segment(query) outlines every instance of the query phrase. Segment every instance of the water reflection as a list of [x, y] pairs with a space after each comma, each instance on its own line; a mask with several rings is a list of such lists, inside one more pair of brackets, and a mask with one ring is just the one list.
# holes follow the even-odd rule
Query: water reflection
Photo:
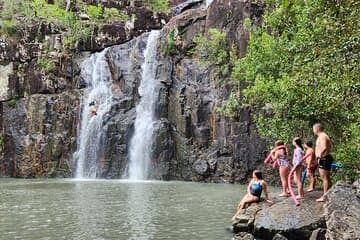
[[128, 211], [125, 218], [129, 220], [129, 232], [131, 233], [130, 240], [147, 240], [152, 239], [156, 229], [152, 223], [152, 219], [156, 212], [156, 203], [155, 205], [152, 198], [153, 192], [150, 184], [146, 184], [138, 182], [136, 183], [129, 183], [129, 194], [126, 202]]
[[169, 239], [186, 240], [190, 239], [207, 240], [231, 239], [232, 234], [224, 229], [230, 225], [229, 219], [238, 200], [246, 190], [246, 186], [185, 183], [133, 182], [111, 181], [91, 181], [47, 180], [0, 180], [0, 239], [17, 239], [36, 240], [43, 239], [86, 240], [90, 239], [103, 240], [162, 240]]

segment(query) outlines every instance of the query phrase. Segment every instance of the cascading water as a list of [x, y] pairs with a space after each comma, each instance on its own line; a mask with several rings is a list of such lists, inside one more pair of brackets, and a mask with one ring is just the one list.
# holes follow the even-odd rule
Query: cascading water
[[[78, 136], [77, 150], [74, 155], [74, 159], [77, 163], [75, 177], [80, 179], [85, 178], [97, 178], [97, 173], [98, 164], [100, 157], [100, 152], [102, 148], [102, 143], [101, 139], [103, 131], [103, 116], [108, 113], [111, 107], [113, 95], [111, 89], [111, 75], [108, 64], [106, 60], [106, 50], [102, 51], [102, 52], [94, 54], [88, 59], [83, 62], [81, 74], [86, 83], [85, 93], [82, 100], [82, 108], [80, 128]], [[91, 111], [92, 106], [88, 105], [93, 101], [96, 101], [95, 107], [96, 109], [96, 115], [92, 114]]]
[[155, 115], [155, 106], [158, 94], [158, 81], [155, 79], [157, 63], [156, 57], [157, 53], [157, 44], [159, 35], [159, 31], [151, 31], [148, 37], [146, 48], [144, 52], [144, 62], [141, 67], [142, 72], [141, 77], [141, 82], [138, 90], [141, 97], [140, 101], [136, 108], [136, 117], [134, 127], [134, 134], [130, 142], [129, 153], [130, 164], [129, 167], [129, 180], [145, 180], [148, 176], [148, 169], [151, 162], [151, 151], [153, 140], [152, 142], [154, 128], [154, 124], [156, 120]]

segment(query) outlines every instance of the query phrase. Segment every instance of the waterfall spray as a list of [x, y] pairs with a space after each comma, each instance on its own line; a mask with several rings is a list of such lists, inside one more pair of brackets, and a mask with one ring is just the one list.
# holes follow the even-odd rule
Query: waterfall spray
[[141, 77], [141, 81], [138, 92], [141, 97], [140, 101], [136, 108], [136, 117], [134, 127], [134, 134], [130, 142], [129, 153], [130, 164], [129, 165], [129, 180], [143, 180], [147, 179], [149, 172], [148, 172], [151, 161], [151, 157], [153, 138], [154, 124], [156, 120], [155, 115], [155, 109], [158, 93], [158, 86], [159, 82], [155, 79], [156, 75], [156, 68], [158, 64], [156, 59], [157, 51], [157, 44], [159, 35], [159, 31], [151, 31], [148, 37], [146, 48], [144, 52], [144, 62], [141, 67], [142, 71]]

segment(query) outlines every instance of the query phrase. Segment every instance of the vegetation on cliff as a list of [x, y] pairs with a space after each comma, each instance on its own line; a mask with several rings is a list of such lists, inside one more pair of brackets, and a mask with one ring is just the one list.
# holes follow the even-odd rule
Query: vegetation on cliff
[[[231, 81], [227, 83], [232, 86], [230, 94], [222, 109], [225, 114], [232, 117], [237, 117], [238, 111], [245, 105], [251, 105], [255, 110], [253, 116], [256, 121], [259, 133], [264, 136], [272, 138], [281, 138], [289, 141], [293, 136], [300, 136], [306, 138], [312, 136], [311, 129], [312, 124], [316, 122], [323, 122], [335, 145], [334, 153], [336, 160], [344, 164], [343, 178], [354, 180], [359, 177], [360, 167], [359, 157], [360, 135], [359, 121], [360, 117], [360, 95], [359, 64], [358, 60], [360, 56], [360, 23], [358, 19], [360, 12], [360, 2], [355, 0], [343, 1], [331, 1], [325, 0], [307, 1], [301, 0], [291, 1], [267, 0], [262, 26], [252, 26], [251, 20], [244, 22], [250, 33], [250, 38], [246, 57], [230, 61], [229, 65], [232, 66]], [[201, 42], [204, 47], [210, 48], [209, 52], [216, 52], [223, 47], [219, 44], [208, 44], [212, 41], [210, 32], [210, 39]], [[223, 54], [219, 54], [213, 63], [223, 59]], [[243, 90], [244, 82], [247, 87]]]
[[[0, 35], [8, 37], [17, 37], [25, 40], [32, 37], [27, 35], [32, 33], [31, 29], [36, 22], [42, 22], [50, 25], [53, 31], [61, 32], [64, 36], [63, 44], [65, 48], [70, 49], [76, 44], [82, 41], [87, 41], [92, 35], [96, 26], [106, 22], [119, 20], [120, 21], [127, 20], [128, 16], [122, 12], [115, 8], [107, 8], [101, 4], [95, 5], [86, 5], [81, 1], [77, 1], [69, 5], [66, 0], [56, 0], [51, 3], [45, 0], [31, 0], [27, 1], [15, 0], [1, 0], [0, 3], [1, 8], [0, 27]], [[88, 21], [83, 21], [82, 17], [86, 16], [88, 17]]]

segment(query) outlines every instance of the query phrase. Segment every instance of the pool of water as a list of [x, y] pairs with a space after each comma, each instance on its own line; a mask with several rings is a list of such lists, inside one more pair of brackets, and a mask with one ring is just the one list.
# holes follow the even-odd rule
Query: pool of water
[[239, 200], [246, 191], [246, 187], [239, 185], [211, 184], [176, 182], [131, 182], [111, 180], [95, 181], [55, 180], [34, 180], [0, 179], [0, 233], [1, 239], [24, 239], [28, 240], [63, 239], [87, 239], [153, 240], [173, 239], [180, 240], [229, 240], [232, 236], [230, 219]]

